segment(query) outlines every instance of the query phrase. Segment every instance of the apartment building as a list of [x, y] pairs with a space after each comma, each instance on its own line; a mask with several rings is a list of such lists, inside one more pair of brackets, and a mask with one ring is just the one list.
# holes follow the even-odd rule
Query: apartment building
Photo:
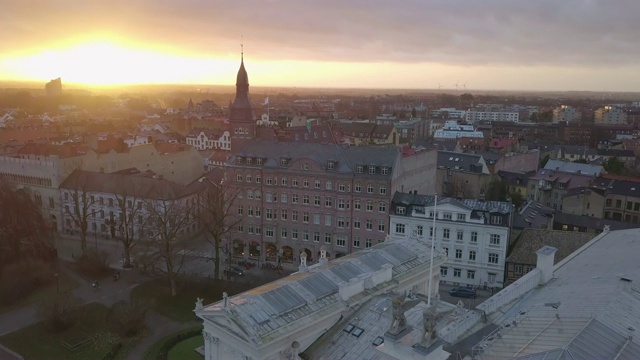
[[491, 122], [510, 122], [515, 123], [519, 122], [520, 113], [516, 111], [490, 111], [472, 109], [466, 112], [465, 119], [467, 123], [474, 123], [482, 121]]
[[391, 196], [396, 189], [417, 190], [429, 184], [433, 189], [433, 171], [435, 167], [435, 151], [406, 155], [394, 147], [346, 147], [341, 145], [287, 142], [276, 143], [258, 140], [248, 144], [239, 152], [232, 155], [226, 165], [225, 186], [228, 192], [236, 197], [233, 206], [238, 215], [244, 218], [242, 225], [231, 236], [235, 256], [244, 256], [255, 260], [295, 262], [302, 251], [306, 252], [308, 262], [317, 259], [321, 246], [325, 247], [330, 258], [344, 255], [360, 249], [368, 248], [384, 240], [388, 230], [388, 218]]
[[581, 114], [579, 110], [571, 106], [567, 105], [562, 105], [559, 107], [554, 108], [553, 113], [553, 123], [569, 123], [579, 121]]
[[627, 113], [622, 109], [618, 108], [614, 106], [605, 106], [594, 111], [594, 123], [598, 125], [627, 125]]
[[[396, 192], [391, 203], [389, 235], [391, 239], [414, 238], [430, 243], [435, 234], [435, 248], [445, 254], [447, 260], [441, 266], [441, 281], [446, 284], [496, 287], [503, 288], [504, 274], [504, 267], [510, 240], [510, 231], [514, 209], [511, 203], [470, 199], [438, 198], [436, 205], [435, 196]], [[433, 225], [435, 212], [435, 232]]]

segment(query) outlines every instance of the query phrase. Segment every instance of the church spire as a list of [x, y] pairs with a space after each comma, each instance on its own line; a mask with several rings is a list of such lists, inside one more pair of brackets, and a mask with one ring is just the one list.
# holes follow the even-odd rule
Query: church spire
[[237, 74], [236, 83], [236, 96], [230, 108], [230, 122], [245, 122], [249, 123], [255, 121], [251, 104], [249, 97], [249, 84], [247, 72], [244, 65], [244, 54], [243, 43], [241, 43], [241, 63]]

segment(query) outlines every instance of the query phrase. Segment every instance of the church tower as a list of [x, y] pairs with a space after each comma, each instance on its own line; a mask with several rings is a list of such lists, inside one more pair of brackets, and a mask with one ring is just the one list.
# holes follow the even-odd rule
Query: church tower
[[229, 122], [231, 129], [231, 151], [234, 153], [243, 148], [247, 142], [255, 138], [255, 134], [256, 122], [254, 112], [249, 97], [249, 87], [248, 76], [244, 66], [243, 57], [243, 53], [241, 53], [241, 64], [237, 74], [236, 87], [236, 94], [235, 99], [230, 106], [229, 113]]

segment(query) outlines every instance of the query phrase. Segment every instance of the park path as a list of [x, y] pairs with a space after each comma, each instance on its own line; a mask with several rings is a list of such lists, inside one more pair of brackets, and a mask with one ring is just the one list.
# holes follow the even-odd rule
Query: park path
[[175, 321], [155, 312], [152, 311], [148, 313], [146, 321], [148, 329], [151, 331], [151, 334], [142, 339], [135, 348], [131, 350], [127, 356], [126, 360], [138, 360], [143, 359], [146, 352], [152, 345], [164, 338], [176, 332], [201, 325], [201, 323], [197, 321], [192, 321], [183, 323]]
[[[98, 302], [110, 307], [114, 303], [121, 300], [128, 300], [132, 289], [145, 279], [132, 272], [131, 275], [123, 273], [122, 279], [118, 281], [114, 281], [110, 279], [101, 283], [100, 290], [94, 290], [91, 285], [91, 281], [88, 281], [69, 269], [70, 264], [62, 262], [60, 262], [60, 271], [64, 271], [69, 276], [76, 280], [79, 286], [71, 292], [84, 304], [92, 302]], [[37, 314], [39, 304], [35, 303], [0, 314], [0, 336], [18, 330], [36, 323], [40, 320]]]
[[[77, 281], [79, 286], [71, 292], [80, 299], [82, 303], [98, 302], [110, 306], [121, 300], [129, 300], [131, 291], [134, 287], [149, 279], [140, 275], [135, 271], [121, 271], [121, 280], [115, 281], [109, 278], [100, 282], [100, 290], [94, 290], [91, 285], [92, 281], [87, 280], [70, 269], [71, 264], [62, 262], [59, 269]], [[161, 339], [176, 332], [200, 325], [197, 321], [183, 323], [174, 321], [151, 310], [147, 315], [146, 324], [151, 334], [141, 340], [135, 348], [128, 354], [127, 359], [136, 360], [142, 359], [148, 348]], [[13, 332], [36, 323], [40, 320], [37, 314], [39, 304], [35, 303], [5, 313], [0, 315], [0, 336]]]

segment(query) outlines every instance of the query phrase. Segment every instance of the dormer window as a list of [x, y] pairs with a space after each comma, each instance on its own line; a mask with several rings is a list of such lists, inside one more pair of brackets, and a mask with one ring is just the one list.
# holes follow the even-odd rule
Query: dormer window
[[369, 174], [375, 174], [376, 172], [376, 166], [369, 166]]
[[396, 213], [401, 215], [405, 214], [406, 208], [403, 206], [397, 206], [396, 209]]
[[249, 157], [247, 157], [246, 160], [246, 164], [247, 164], [251, 165], [253, 160], [253, 158]]
[[288, 160], [290, 159], [283, 157], [280, 160], [280, 165], [285, 166], [288, 164]]
[[263, 163], [263, 158], [256, 158], [256, 164], [258, 165], [262, 165]]
[[302, 169], [305, 170], [309, 170], [309, 165], [305, 163], [305, 164], [302, 165]]
[[241, 157], [237, 157], [236, 159], [236, 163], [238, 164], [242, 164], [243, 162], [243, 158]]
[[327, 169], [329, 170], [333, 170], [335, 167], [335, 161], [328, 161], [327, 164]]
[[384, 166], [382, 167], [381, 168], [381, 174], [384, 175], [388, 175], [389, 173], [389, 167]]
[[357, 165], [357, 173], [363, 173], [364, 166], [362, 165]]

